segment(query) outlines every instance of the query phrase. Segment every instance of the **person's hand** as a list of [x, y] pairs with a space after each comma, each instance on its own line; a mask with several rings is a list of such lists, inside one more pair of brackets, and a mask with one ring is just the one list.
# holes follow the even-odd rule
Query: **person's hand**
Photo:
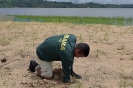
[[73, 71], [72, 70], [71, 76], [77, 78], [77, 79], [81, 79], [83, 77], [81, 75], [77, 74]]
[[73, 66], [70, 66], [69, 68], [71, 72], [71, 76], [77, 78], [77, 79], [81, 79], [83, 77], [81, 75], [77, 74], [73, 71]]
[[77, 74], [75, 74], [74, 77], [78, 79], [81, 79], [83, 77], [81, 75]]

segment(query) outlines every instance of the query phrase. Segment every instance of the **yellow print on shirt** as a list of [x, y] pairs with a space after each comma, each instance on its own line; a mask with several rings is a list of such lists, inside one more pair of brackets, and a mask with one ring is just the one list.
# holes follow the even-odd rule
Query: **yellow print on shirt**
[[61, 42], [61, 46], [60, 50], [65, 50], [66, 45], [67, 41], [67, 39], [68, 39], [70, 35], [64, 35], [64, 36]]

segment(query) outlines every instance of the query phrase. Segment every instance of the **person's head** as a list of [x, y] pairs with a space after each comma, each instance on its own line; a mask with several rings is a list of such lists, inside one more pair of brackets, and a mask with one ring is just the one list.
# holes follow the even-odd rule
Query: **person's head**
[[85, 43], [79, 43], [77, 44], [76, 45], [74, 51], [74, 56], [78, 58], [81, 57], [87, 57], [89, 55], [90, 49], [89, 45]]

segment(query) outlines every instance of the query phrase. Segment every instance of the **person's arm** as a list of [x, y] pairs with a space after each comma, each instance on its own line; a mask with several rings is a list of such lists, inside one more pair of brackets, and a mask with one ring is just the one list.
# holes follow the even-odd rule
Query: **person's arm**
[[73, 66], [70, 67], [71, 75], [72, 76], [78, 79], [81, 79], [83, 77], [81, 75], [77, 74], [73, 71]]
[[69, 67], [67, 63], [68, 62], [62, 61], [62, 67], [64, 75], [63, 76], [63, 82], [66, 83], [70, 82], [71, 80], [70, 81], [70, 76], [71, 70], [69, 69], [70, 65]]
[[75, 47], [76, 39], [75, 35], [71, 34], [70, 34], [65, 36], [65, 40], [64, 41], [66, 42], [63, 43], [62, 41], [62, 45], [64, 46], [63, 50], [62, 48], [60, 52], [60, 57], [62, 62], [62, 66], [64, 75], [63, 78], [63, 82], [66, 82], [64, 83], [72, 81], [70, 79], [71, 72], [70, 67], [71, 65], [72, 67], [74, 60], [74, 52], [73, 51]]

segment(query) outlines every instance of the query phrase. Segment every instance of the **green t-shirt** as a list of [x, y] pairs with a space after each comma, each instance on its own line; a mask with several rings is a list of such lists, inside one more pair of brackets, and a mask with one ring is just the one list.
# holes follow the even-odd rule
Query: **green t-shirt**
[[39, 58], [39, 59], [47, 61], [60, 61], [62, 62], [62, 66], [64, 75], [63, 78], [63, 82], [70, 82], [70, 71], [69, 67], [73, 65], [74, 59], [74, 50], [76, 42], [76, 37], [72, 34], [62, 34], [64, 35], [53, 36], [48, 38], [37, 47], [36, 52]]

